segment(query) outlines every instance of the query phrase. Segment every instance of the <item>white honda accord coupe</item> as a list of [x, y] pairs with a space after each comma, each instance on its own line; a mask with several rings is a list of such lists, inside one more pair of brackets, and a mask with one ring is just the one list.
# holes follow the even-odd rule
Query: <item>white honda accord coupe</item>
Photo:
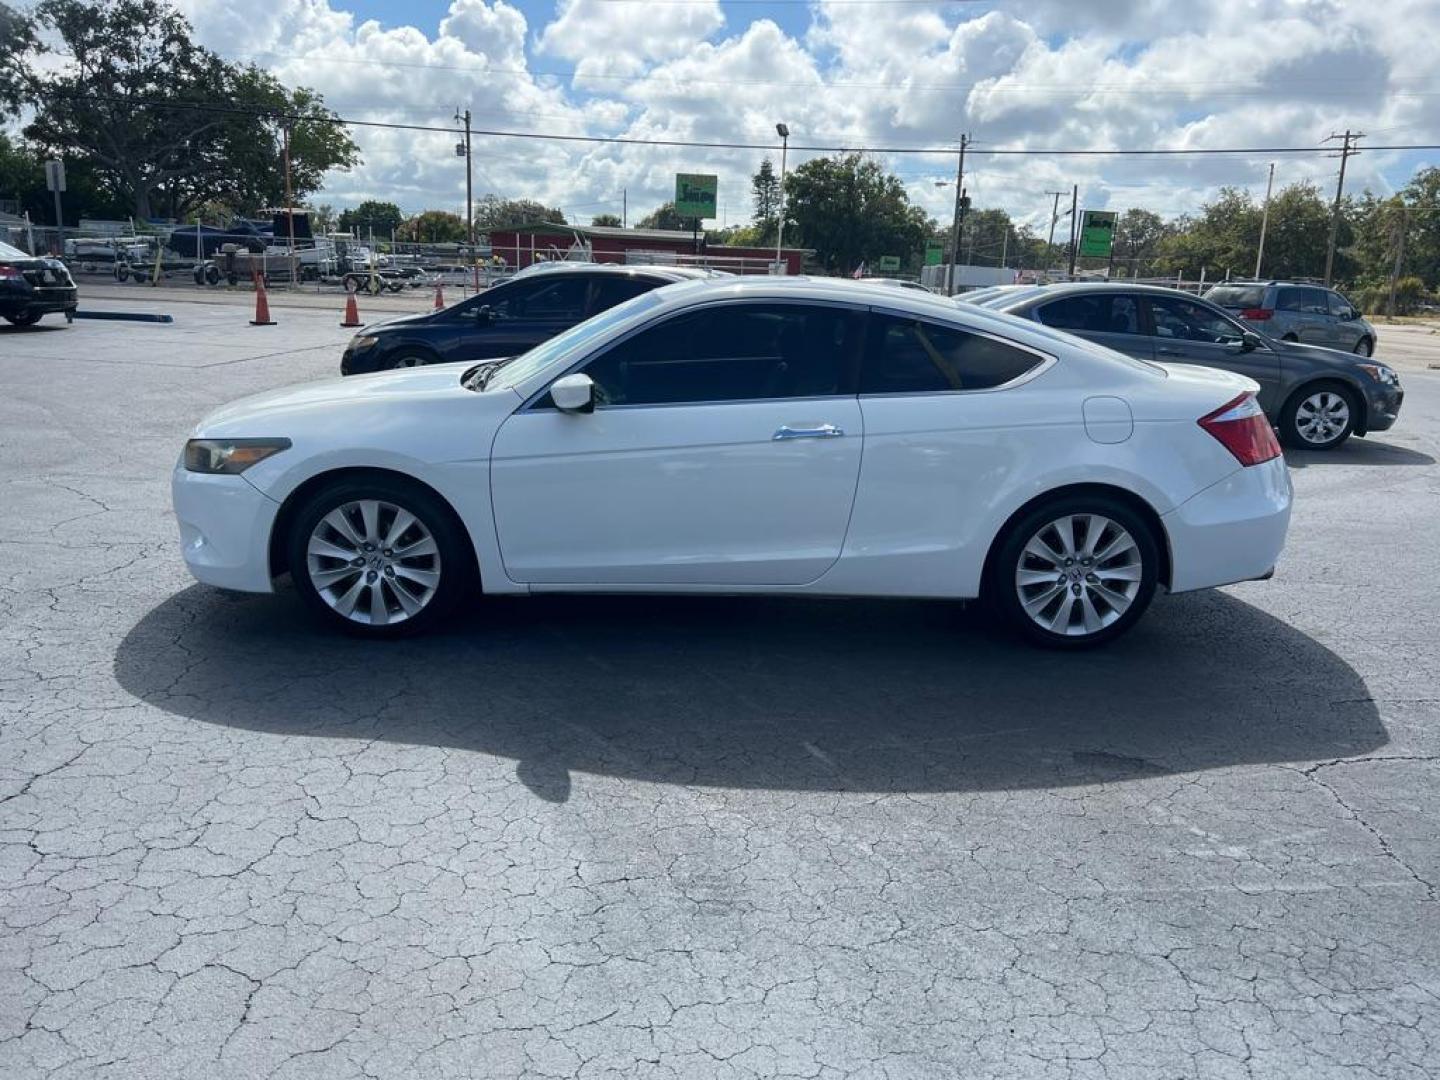
[[469, 594], [569, 592], [742, 593], [989, 600], [1005, 620], [1039, 644], [1091, 645], [1117, 636], [1139, 618], [1159, 586], [1173, 593], [1269, 576], [1288, 531], [1292, 485], [1248, 378], [1211, 369], [1143, 363], [1039, 325], [915, 292], [878, 290], [847, 281], [761, 278], [685, 282], [641, 295], [510, 360], [429, 367], [315, 382], [247, 398], [214, 412], [196, 427], [173, 474], [173, 495], [186, 563], [202, 583], [264, 593], [287, 571], [306, 603], [336, 625], [368, 635], [396, 635], [432, 624]]

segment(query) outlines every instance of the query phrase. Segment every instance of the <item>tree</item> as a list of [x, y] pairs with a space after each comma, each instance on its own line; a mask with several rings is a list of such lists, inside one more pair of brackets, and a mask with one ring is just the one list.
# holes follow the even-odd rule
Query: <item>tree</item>
[[678, 214], [672, 201], [667, 201], [650, 213], [641, 218], [637, 224], [637, 228], [688, 231], [692, 229], [694, 223], [693, 219], [683, 218]]
[[[42, 162], [45, 156], [39, 149], [22, 142], [14, 142], [0, 130], [0, 198], [13, 199], [19, 203], [21, 213], [28, 212], [35, 223], [53, 223], [54, 201], [47, 188]], [[129, 207], [109, 193], [99, 179], [91, 162], [80, 158], [67, 163], [67, 188], [62, 205], [69, 222], [75, 223], [84, 217], [113, 219], [128, 216]]]
[[337, 224], [338, 229], [343, 232], [354, 232], [362, 238], [371, 234], [388, 239], [392, 233], [398, 230], [405, 219], [404, 214], [395, 203], [376, 200], [366, 200], [353, 209], [347, 209], [340, 214]]
[[[26, 92], [36, 111], [24, 133], [46, 153], [79, 155], [91, 161], [108, 189], [131, 205], [135, 216], [144, 220], [162, 210], [179, 219], [203, 202], [223, 202], [240, 211], [278, 202], [284, 191], [281, 123], [291, 126], [292, 191], [299, 198], [316, 189], [326, 170], [350, 168], [359, 161], [357, 148], [317, 93], [304, 89], [290, 91], [259, 67], [229, 64], [192, 41], [190, 24], [163, 0], [44, 0], [34, 9], [37, 26], [60, 39], [68, 63], [26, 78]], [[281, 114], [298, 114], [298, 119], [281, 120]]]
[[0, 1], [0, 117], [17, 110], [24, 99], [24, 93], [29, 72], [24, 59], [38, 47], [33, 20], [25, 14]]
[[332, 205], [325, 203], [321, 203], [309, 207], [311, 215], [312, 229], [315, 235], [325, 235], [332, 231], [336, 224], [337, 216]]
[[[883, 255], [897, 255], [913, 267], [930, 224], [923, 210], [911, 204], [900, 178], [884, 172], [877, 163], [858, 153], [810, 160], [789, 173], [785, 183], [787, 235], [815, 250], [817, 259], [831, 273], [850, 273], [863, 262], [873, 262]], [[795, 232], [789, 232], [789, 222], [794, 222]]]
[[622, 220], [619, 216], [612, 213], [604, 213], [593, 216], [591, 226], [606, 227], [622, 227]]
[[1131, 276], [1145, 276], [1149, 262], [1155, 255], [1162, 239], [1168, 234], [1169, 230], [1164, 221], [1157, 213], [1141, 208], [1131, 208], [1121, 213], [1117, 220], [1114, 239], [1115, 259], [1118, 266], [1128, 271]]
[[421, 243], [459, 243], [464, 241], [467, 235], [466, 224], [463, 218], [452, 212], [437, 210], [426, 210], [405, 221], [397, 231], [397, 239]]
[[545, 223], [566, 224], [565, 216], [559, 208], [547, 207], [540, 203], [529, 199], [510, 200], [488, 193], [477, 202], [474, 212], [475, 228], [479, 232]]
[[770, 160], [766, 157], [752, 178], [752, 192], [754, 203], [753, 222], [761, 238], [775, 233], [778, 225], [781, 197], [780, 181]]
[[1440, 214], [1436, 208], [1440, 206], [1440, 167], [1430, 166], [1419, 170], [1400, 193], [1407, 205], [1413, 208], [1406, 216], [1405, 262], [1408, 272], [1419, 276], [1430, 289], [1440, 288]]

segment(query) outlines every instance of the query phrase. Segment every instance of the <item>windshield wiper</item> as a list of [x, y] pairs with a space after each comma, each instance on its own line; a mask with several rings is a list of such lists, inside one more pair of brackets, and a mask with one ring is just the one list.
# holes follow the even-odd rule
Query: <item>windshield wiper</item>
[[471, 370], [467, 376], [463, 384], [465, 388], [474, 391], [483, 391], [495, 373], [512, 358], [503, 358], [482, 363]]

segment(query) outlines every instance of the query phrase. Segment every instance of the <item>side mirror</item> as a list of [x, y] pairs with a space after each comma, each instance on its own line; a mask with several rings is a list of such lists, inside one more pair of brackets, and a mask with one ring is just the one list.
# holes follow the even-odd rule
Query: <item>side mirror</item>
[[1262, 344], [1260, 337], [1252, 331], [1246, 331], [1242, 336], [1240, 344], [1240, 352], [1252, 352], [1259, 348]]
[[496, 316], [490, 305], [481, 305], [473, 309], [474, 318], [478, 322], [483, 324], [493, 322]]
[[562, 377], [551, 384], [550, 391], [552, 399], [559, 410], [568, 413], [593, 413], [595, 406], [594, 383], [588, 375], [578, 373]]

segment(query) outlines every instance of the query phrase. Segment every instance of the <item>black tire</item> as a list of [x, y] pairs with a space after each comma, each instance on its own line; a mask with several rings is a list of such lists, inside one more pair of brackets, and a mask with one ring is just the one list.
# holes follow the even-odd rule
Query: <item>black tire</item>
[[218, 285], [221, 280], [222, 275], [218, 267], [212, 265], [205, 267], [204, 277], [206, 285], [213, 286]]
[[128, 265], [123, 263], [119, 263], [115, 266], [114, 273], [115, 279], [119, 282], [124, 283], [130, 278], [130, 269]]
[[[288, 563], [295, 586], [309, 608], [333, 628], [362, 637], [391, 638], [423, 632], [443, 621], [471, 588], [475, 577], [472, 549], [461, 524], [447, 505], [427, 489], [400, 478], [378, 476], [341, 479], [314, 492], [290, 519], [290, 533], [286, 539]], [[422, 555], [410, 560], [410, 569], [439, 572], [439, 581], [418, 611], [404, 615], [396, 591], [397, 575], [382, 576], [382, 571], [365, 570], [366, 582], [355, 587], [363, 571], [326, 586], [313, 581], [308, 548], [312, 534], [328, 514], [347, 505], [371, 499], [409, 512], [436, 543], [433, 564]], [[337, 588], [359, 587], [354, 618], [341, 613], [321, 591], [326, 588], [333, 599]], [[377, 588], [386, 610], [384, 624], [371, 623]], [[318, 555], [320, 570], [346, 568], [343, 561]], [[382, 509], [377, 520], [380, 534], [395, 520]], [[383, 554], [378, 550], [358, 557], [376, 558]], [[339, 532], [326, 532], [335, 540]], [[406, 531], [401, 537], [417, 535]], [[359, 521], [353, 514], [346, 520]]]
[[43, 317], [41, 312], [27, 311], [16, 315], [6, 315], [5, 319], [12, 324], [18, 327], [26, 327], [34, 325]]
[[[1355, 393], [1343, 384], [1332, 382], [1316, 382], [1300, 387], [1290, 397], [1280, 412], [1278, 428], [1281, 441], [1290, 448], [1319, 451], [1334, 450], [1344, 443], [1354, 430], [1360, 407]], [[1345, 404], [1344, 422], [1334, 429], [1334, 433], [1323, 439], [1308, 438], [1301, 430], [1301, 409], [1306, 402], [1326, 394], [1338, 396]], [[1323, 399], [1315, 404], [1324, 407]]]
[[1356, 355], [1367, 358], [1372, 356], [1374, 347], [1373, 343], [1369, 337], [1362, 337], [1356, 344], [1353, 350]]
[[194, 283], [198, 286], [205, 284], [205, 272], [203, 267], [197, 266], [193, 272]]
[[[1146, 519], [1123, 500], [1100, 493], [1079, 493], [1046, 500], [1019, 517], [999, 540], [991, 558], [984, 592], [991, 607], [1014, 631], [1032, 643], [1049, 648], [1069, 650], [1099, 646], [1123, 634], [1140, 618], [1154, 597], [1160, 564], [1159, 541]], [[1071, 526], [1071, 540], [1077, 556], [1070, 584], [1046, 594], [1047, 581], [1020, 584], [1019, 574], [1048, 574], [1048, 569], [1025, 549], [1033, 540], [1044, 534], [1057, 541], [1054, 524], [1068, 518], [1086, 520]], [[1081, 566], [1080, 550], [1097, 524], [1100, 529], [1091, 550], [1102, 555], [1112, 545], [1121, 545], [1112, 556]], [[1123, 608], [1106, 601], [1106, 595], [1120, 596], [1133, 584], [1134, 591]], [[1069, 564], [1056, 564], [1056, 586], [1072, 573]], [[1087, 632], [1084, 622], [1093, 615], [1099, 627]], [[1041, 625], [1041, 620], [1055, 626], [1063, 618], [1064, 631]], [[1125, 545], [1119, 530], [1129, 535], [1131, 545]], [[1097, 518], [1108, 519], [1109, 525], [1099, 525]], [[1105, 578], [1107, 570], [1115, 577]]]

